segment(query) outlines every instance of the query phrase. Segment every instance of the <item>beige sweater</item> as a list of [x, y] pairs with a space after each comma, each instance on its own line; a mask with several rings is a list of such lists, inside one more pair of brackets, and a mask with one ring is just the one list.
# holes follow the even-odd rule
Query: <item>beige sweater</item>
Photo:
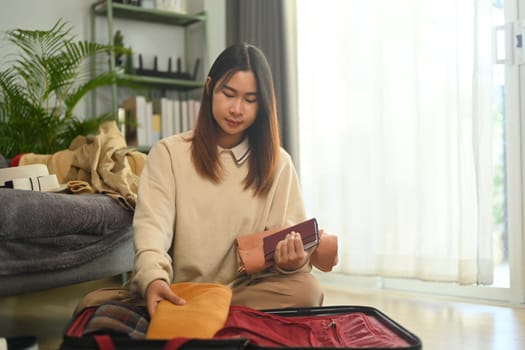
[[254, 197], [251, 190], [243, 190], [242, 182], [247, 173], [249, 152], [247, 140], [230, 150], [220, 149], [220, 158], [225, 174], [221, 183], [215, 184], [198, 174], [191, 160], [189, 137], [192, 131], [163, 139], [151, 149], [140, 179], [137, 204], [133, 223], [135, 247], [135, 269], [131, 287], [142, 295], [153, 280], [162, 279], [169, 283], [189, 281], [221, 283], [227, 285], [247, 277], [238, 274], [234, 241], [237, 236], [272, 228], [289, 226], [305, 220], [306, 216], [297, 175], [289, 155], [282, 149], [274, 183], [266, 197]]

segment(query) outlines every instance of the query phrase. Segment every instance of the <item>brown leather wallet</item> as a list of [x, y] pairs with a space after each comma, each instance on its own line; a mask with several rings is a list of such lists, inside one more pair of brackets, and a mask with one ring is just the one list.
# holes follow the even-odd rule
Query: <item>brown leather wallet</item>
[[287, 234], [294, 232], [300, 233], [303, 243], [304, 249], [306, 250], [319, 244], [319, 234], [316, 218], [310, 219], [272, 234], [263, 238], [263, 247], [265, 259], [266, 262], [270, 262], [274, 259], [274, 254], [277, 243], [285, 238]]
[[338, 247], [336, 235], [326, 233], [322, 234], [318, 229], [316, 219], [310, 219], [298, 224], [284, 229], [279, 228], [243, 235], [236, 238], [238, 271], [252, 274], [260, 272], [274, 264], [273, 255], [276, 244], [290, 232], [294, 231], [300, 233], [302, 238], [305, 249], [313, 248], [314, 250], [310, 258], [311, 263], [322, 271], [329, 272], [337, 263], [337, 253]]

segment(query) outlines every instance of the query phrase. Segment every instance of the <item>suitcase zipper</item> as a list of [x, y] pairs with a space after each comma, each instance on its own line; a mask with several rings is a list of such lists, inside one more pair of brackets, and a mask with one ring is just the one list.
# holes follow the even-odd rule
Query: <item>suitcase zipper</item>
[[332, 319], [331, 318], [330, 322], [325, 328], [335, 327], [336, 325], [335, 321]]
[[330, 319], [330, 321], [325, 328], [325, 329], [332, 328], [333, 330], [333, 334], [338, 343], [339, 346], [343, 346], [344, 344], [340, 336], [339, 332], [339, 328], [335, 320], [334, 319]]

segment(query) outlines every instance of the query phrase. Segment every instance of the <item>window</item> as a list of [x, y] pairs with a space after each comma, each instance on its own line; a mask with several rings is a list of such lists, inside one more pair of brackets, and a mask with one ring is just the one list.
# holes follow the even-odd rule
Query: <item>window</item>
[[449, 0], [440, 2], [419, 0], [392, 2], [387, 0], [355, 1], [330, 0], [323, 2], [323, 16], [319, 15], [318, 2], [303, 0], [297, 2], [300, 147], [300, 173], [308, 212], [319, 219], [321, 225], [339, 235], [341, 257], [338, 270], [349, 282], [352, 276], [372, 276], [374, 286], [379, 277], [384, 288], [406, 288], [483, 298], [516, 301], [523, 301], [523, 243], [521, 235], [522, 199], [522, 169], [520, 148], [518, 64], [510, 61], [511, 35], [507, 23], [518, 15], [516, 1], [481, 0], [476, 2]]

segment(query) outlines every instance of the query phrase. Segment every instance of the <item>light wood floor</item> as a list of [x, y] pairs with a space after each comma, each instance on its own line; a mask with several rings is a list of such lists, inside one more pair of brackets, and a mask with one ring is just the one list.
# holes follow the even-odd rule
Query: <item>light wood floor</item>
[[[325, 305], [364, 305], [376, 307], [421, 339], [425, 350], [443, 349], [448, 350], [478, 350], [499, 349], [512, 350], [525, 349], [525, 308], [519, 308], [459, 302], [451, 300], [433, 298], [426, 296], [383, 291], [343, 291], [326, 287]], [[120, 278], [116, 278], [80, 284], [72, 286], [14, 297], [0, 298], [0, 336], [34, 335], [38, 337], [41, 350], [55, 350], [59, 347], [63, 330], [79, 298], [89, 291], [106, 286], [115, 286], [119, 284]]]
[[329, 288], [326, 293], [326, 304], [333, 305], [343, 304], [372, 306], [380, 310], [420, 338], [425, 350], [443, 349], [448, 350], [521, 350], [525, 349], [525, 308], [520, 308], [461, 302], [443, 298], [389, 291], [343, 291]]

